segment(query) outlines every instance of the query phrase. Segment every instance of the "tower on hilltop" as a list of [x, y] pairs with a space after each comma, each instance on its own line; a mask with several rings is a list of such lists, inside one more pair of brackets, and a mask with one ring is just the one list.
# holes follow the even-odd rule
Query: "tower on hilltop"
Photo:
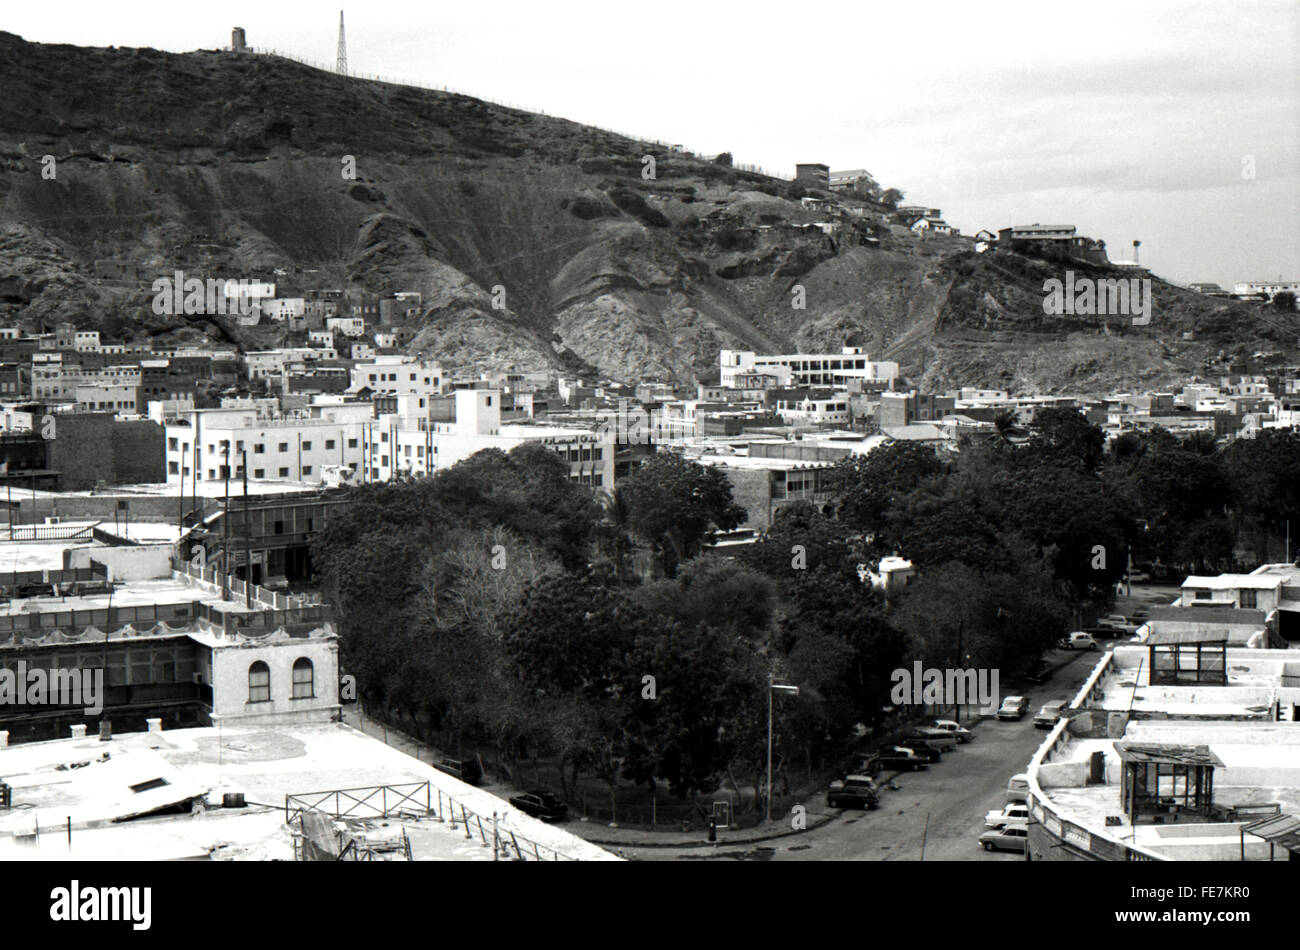
[[337, 53], [337, 62], [336, 71], [341, 75], [348, 75], [347, 64], [347, 59], [343, 12], [341, 9], [339, 20], [339, 27]]

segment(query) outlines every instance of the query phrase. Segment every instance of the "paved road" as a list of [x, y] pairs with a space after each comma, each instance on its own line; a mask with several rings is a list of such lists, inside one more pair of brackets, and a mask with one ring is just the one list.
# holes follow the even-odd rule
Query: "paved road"
[[[946, 754], [927, 771], [897, 775], [894, 790], [883, 781], [880, 808], [870, 812], [829, 810], [822, 795], [806, 803], [808, 815], [840, 814], [827, 825], [761, 844], [728, 845], [724, 831], [716, 849], [623, 848], [625, 855], [643, 860], [919, 860], [924, 833], [926, 860], [1024, 860], [1020, 853], [1003, 852], [985, 853], [977, 842], [986, 812], [1002, 806], [1008, 777], [1023, 770], [1046, 734], [1032, 725], [1032, 715], [1046, 701], [1072, 698], [1100, 658], [1098, 653], [1082, 650], [1044, 684], [1029, 689], [1030, 713], [1020, 723], [985, 719], [975, 726], [976, 740]], [[1056, 663], [1065, 655], [1059, 654], [1048, 659]]]

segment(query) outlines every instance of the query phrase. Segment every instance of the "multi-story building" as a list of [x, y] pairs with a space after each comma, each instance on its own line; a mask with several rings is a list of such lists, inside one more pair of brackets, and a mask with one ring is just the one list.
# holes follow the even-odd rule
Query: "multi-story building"
[[1234, 284], [1234, 293], [1239, 296], [1251, 296], [1264, 295], [1271, 300], [1279, 293], [1288, 292], [1300, 298], [1300, 282], [1278, 280], [1280, 281], [1256, 281], [1238, 282]]
[[450, 390], [450, 382], [440, 365], [434, 361], [419, 361], [400, 355], [381, 355], [368, 362], [358, 362], [352, 369], [352, 386], [354, 390], [368, 389], [373, 392], [388, 395], [415, 395], [431, 397]]
[[795, 182], [806, 187], [825, 191], [830, 189], [830, 174], [829, 167], [823, 164], [815, 163], [796, 164]]
[[224, 480], [229, 446], [230, 477], [242, 478], [245, 457], [250, 479], [320, 482], [326, 466], [341, 466], [357, 472], [364, 462], [363, 444], [367, 427], [374, 417], [374, 406], [369, 403], [340, 403], [316, 404], [300, 410], [278, 411], [267, 404], [217, 409], [197, 409], [166, 425], [166, 478], [169, 483]]
[[366, 477], [377, 482], [403, 475], [425, 475], [450, 466], [485, 449], [509, 450], [524, 444], [542, 444], [556, 453], [569, 465], [570, 480], [597, 488], [614, 487], [615, 433], [594, 425], [559, 426], [531, 422], [505, 423], [501, 422], [501, 391], [492, 389], [461, 389], [423, 409], [419, 407], [420, 396], [411, 393], [394, 397], [394, 411], [382, 413], [367, 432], [369, 467]]
[[899, 372], [899, 363], [891, 361], [871, 361], [862, 347], [844, 346], [839, 354], [805, 354], [759, 355], [752, 351], [720, 350], [721, 385], [729, 387], [737, 386], [738, 377], [760, 374], [768, 370], [789, 370], [793, 385], [837, 385], [856, 379], [870, 381], [891, 381], [897, 379]]

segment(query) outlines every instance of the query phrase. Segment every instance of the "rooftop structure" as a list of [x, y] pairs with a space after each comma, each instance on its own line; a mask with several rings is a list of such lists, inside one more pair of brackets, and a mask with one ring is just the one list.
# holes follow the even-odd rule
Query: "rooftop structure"
[[1119, 645], [1104, 656], [1029, 765], [1030, 809], [1028, 856], [1031, 860], [1272, 860], [1285, 836], [1257, 823], [1300, 814], [1300, 651], [1293, 649], [1251, 649], [1193, 636], [1170, 642]]

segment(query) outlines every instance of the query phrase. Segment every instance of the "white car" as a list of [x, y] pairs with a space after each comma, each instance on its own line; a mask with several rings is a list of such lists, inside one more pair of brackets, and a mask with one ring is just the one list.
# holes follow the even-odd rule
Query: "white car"
[[1001, 810], [992, 810], [987, 813], [985, 819], [985, 825], [989, 828], [996, 828], [1013, 821], [1027, 821], [1029, 816], [1028, 805], [1022, 802], [1006, 804]]
[[962, 743], [967, 743], [974, 740], [975, 734], [958, 723], [950, 720], [935, 720], [933, 724], [934, 729], [945, 731], [955, 736], [958, 741]]
[[986, 851], [1005, 850], [1024, 852], [1027, 844], [1027, 824], [1019, 822], [1012, 822], [1002, 827], [986, 831], [979, 836], [979, 842]]
[[1022, 719], [1028, 707], [1028, 698], [1023, 696], [1009, 696], [1004, 698], [1002, 703], [996, 714], [998, 720]]
[[1090, 633], [1080, 631], [1076, 631], [1060, 641], [1058, 645], [1063, 650], [1087, 649], [1095, 651], [1099, 649], [1098, 643]]
[[1034, 726], [1038, 728], [1051, 728], [1061, 719], [1068, 704], [1068, 700], [1056, 700], [1043, 705], [1039, 712], [1033, 719]]

